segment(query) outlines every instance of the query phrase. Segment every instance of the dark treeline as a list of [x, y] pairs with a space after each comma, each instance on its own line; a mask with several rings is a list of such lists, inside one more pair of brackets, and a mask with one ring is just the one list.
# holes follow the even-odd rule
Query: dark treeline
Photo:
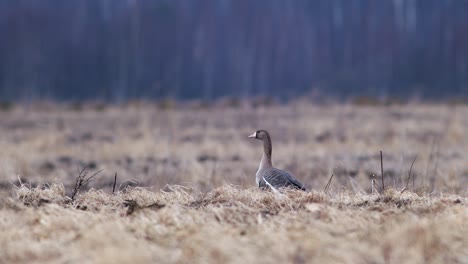
[[52, 0], [0, 0], [0, 100], [49, 99], [85, 99], [120, 100], [128, 98], [160, 98], [165, 97], [211, 99], [222, 96], [267, 96], [288, 98], [313, 92], [327, 96], [344, 97], [354, 95], [410, 97], [414, 95], [426, 98], [464, 96], [468, 88], [468, 1], [452, 0], [296, 0], [292, 1], [276, 0], [86, 0], [73, 1]]

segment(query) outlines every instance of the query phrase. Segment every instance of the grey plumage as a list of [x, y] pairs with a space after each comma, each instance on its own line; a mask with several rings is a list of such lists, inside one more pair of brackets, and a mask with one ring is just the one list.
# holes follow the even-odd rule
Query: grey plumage
[[258, 139], [263, 141], [264, 148], [264, 152], [262, 158], [259, 168], [256, 174], [256, 181], [257, 185], [261, 188], [271, 188], [275, 189], [288, 187], [302, 190], [306, 190], [303, 184], [301, 183], [290, 174], [287, 172], [273, 167], [271, 159], [272, 153], [272, 148], [271, 139], [268, 132], [265, 130], [258, 130], [248, 138], [253, 138]]
[[289, 187], [296, 188], [302, 190], [306, 190], [303, 184], [296, 180], [292, 175], [285, 171], [279, 169], [273, 168], [269, 168], [271, 169], [267, 169], [259, 171], [261, 178], [259, 182], [259, 187], [262, 188], [275, 187], [273, 188]]

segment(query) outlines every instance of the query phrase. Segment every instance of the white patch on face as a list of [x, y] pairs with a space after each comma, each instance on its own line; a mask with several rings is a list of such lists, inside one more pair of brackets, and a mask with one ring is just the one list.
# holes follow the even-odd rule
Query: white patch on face
[[248, 137], [249, 138], [256, 138], [257, 136], [257, 132], [254, 132], [253, 134]]

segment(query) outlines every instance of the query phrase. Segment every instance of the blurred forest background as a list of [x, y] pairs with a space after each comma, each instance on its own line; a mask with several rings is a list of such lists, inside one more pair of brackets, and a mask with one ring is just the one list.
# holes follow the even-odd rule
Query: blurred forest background
[[434, 99], [466, 96], [468, 88], [468, 1], [454, 0], [293, 0], [203, 0], [84, 0], [74, 1], [52, 0], [0, 0], [0, 99], [10, 101], [40, 99], [79, 100], [113, 100], [160, 98], [170, 97], [180, 99], [200, 98], [208, 100], [226, 96], [233, 97], [265, 96], [285, 99], [303, 95], [317, 95], [340, 98], [355, 96], [389, 97]]

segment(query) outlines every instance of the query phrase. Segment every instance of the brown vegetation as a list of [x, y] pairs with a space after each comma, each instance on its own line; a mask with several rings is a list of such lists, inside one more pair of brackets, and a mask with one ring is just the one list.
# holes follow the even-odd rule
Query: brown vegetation
[[[466, 263], [468, 259], [468, 200], [467, 196], [468, 168], [465, 157], [468, 108], [428, 105], [372, 107], [343, 105], [315, 106], [300, 102], [283, 105], [250, 107], [242, 102], [234, 107], [212, 106], [194, 109], [183, 105], [168, 109], [145, 103], [120, 107], [107, 106], [98, 110], [83, 105], [78, 111], [58, 105], [15, 106], [11, 111], [0, 113], [0, 230], [0, 259], [4, 262], [147, 262], [170, 263], [270, 262], [309, 263]], [[286, 169], [303, 181], [311, 192], [288, 191], [282, 194], [260, 191], [255, 186], [254, 175], [261, 156], [261, 147], [246, 138], [258, 127], [270, 130], [273, 140], [273, 161], [277, 167]], [[86, 186], [82, 184], [72, 200], [79, 173], [84, 167], [90, 176], [102, 169]], [[383, 170], [386, 191], [382, 193], [380, 150], [383, 151]]]

